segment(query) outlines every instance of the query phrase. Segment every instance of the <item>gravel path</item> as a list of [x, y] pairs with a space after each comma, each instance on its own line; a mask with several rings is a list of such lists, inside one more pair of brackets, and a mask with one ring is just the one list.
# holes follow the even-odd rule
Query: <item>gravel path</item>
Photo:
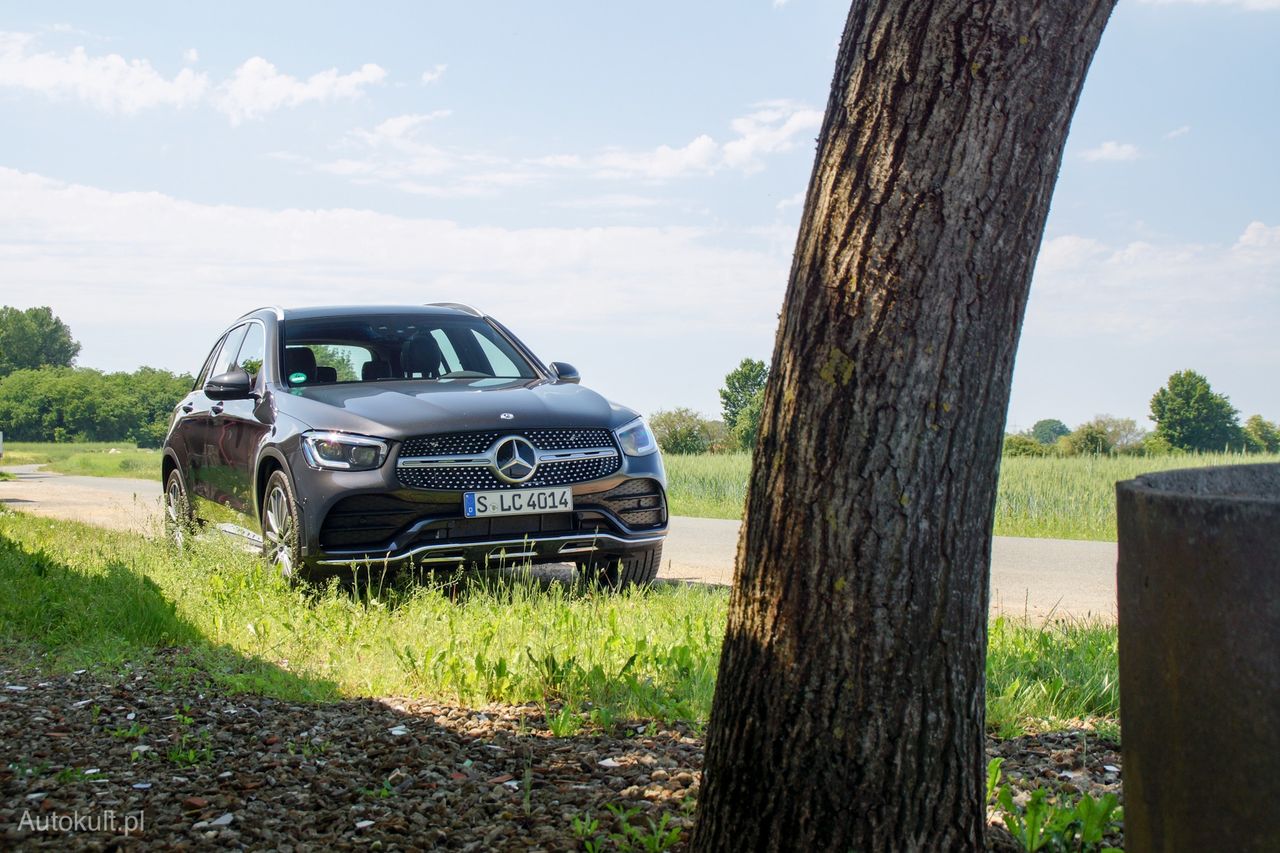
[[[600, 821], [594, 835], [623, 832], [620, 818], [605, 808], [634, 809], [627, 821], [642, 828], [663, 817], [687, 839], [701, 776], [703, 738], [688, 728], [633, 720], [611, 732], [554, 738], [535, 706], [465, 709], [407, 700], [358, 699], [309, 706], [246, 695], [232, 696], [173, 674], [181, 670], [181, 653], [173, 649], [151, 664], [110, 677], [86, 672], [54, 677], [0, 663], [0, 847], [15, 849], [109, 849], [177, 846], [186, 849], [344, 849], [581, 850], [571, 822], [583, 814]], [[988, 756], [1004, 756], [1006, 776], [1019, 791], [1034, 783], [1067, 790], [1120, 793], [1118, 748], [1086, 731], [988, 741]], [[993, 849], [1007, 849], [1008, 837], [992, 832]]]

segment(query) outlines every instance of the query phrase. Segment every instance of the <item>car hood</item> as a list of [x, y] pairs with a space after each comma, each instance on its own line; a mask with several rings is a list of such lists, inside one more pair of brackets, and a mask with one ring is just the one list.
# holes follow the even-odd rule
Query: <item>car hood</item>
[[603, 396], [580, 385], [537, 380], [430, 382], [416, 380], [317, 386], [276, 390], [277, 409], [317, 429], [328, 429], [381, 436], [396, 439], [422, 434], [477, 430], [583, 427], [617, 428], [638, 416], [633, 410], [612, 403]]

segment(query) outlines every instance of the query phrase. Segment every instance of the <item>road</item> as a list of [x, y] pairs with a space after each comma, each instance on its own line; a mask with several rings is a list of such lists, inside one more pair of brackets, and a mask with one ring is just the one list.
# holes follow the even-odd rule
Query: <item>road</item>
[[[991, 612], [1039, 620], [1057, 616], [1092, 617], [1114, 620], [1116, 611], [1115, 567], [1117, 546], [1111, 542], [994, 537], [991, 590]], [[159, 528], [161, 485], [151, 480], [66, 476], [39, 471], [37, 465], [2, 468], [16, 475], [16, 480], [0, 482], [0, 502], [33, 514], [80, 521], [153, 535]], [[731, 585], [740, 523], [728, 520], [672, 517], [659, 577], [667, 580]]]

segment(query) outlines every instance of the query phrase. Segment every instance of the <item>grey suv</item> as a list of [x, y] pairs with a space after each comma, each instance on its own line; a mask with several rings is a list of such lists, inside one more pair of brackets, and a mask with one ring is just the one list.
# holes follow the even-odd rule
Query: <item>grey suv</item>
[[162, 454], [166, 508], [171, 534], [180, 539], [192, 524], [212, 525], [260, 544], [268, 558], [287, 575], [373, 562], [445, 567], [569, 561], [610, 586], [649, 583], [657, 572], [668, 521], [664, 469], [654, 436], [640, 415], [578, 384], [578, 373], [566, 363], [543, 364], [504, 326], [466, 305], [438, 304], [412, 307], [264, 308], [235, 321], [214, 345], [191, 392], [176, 408]]

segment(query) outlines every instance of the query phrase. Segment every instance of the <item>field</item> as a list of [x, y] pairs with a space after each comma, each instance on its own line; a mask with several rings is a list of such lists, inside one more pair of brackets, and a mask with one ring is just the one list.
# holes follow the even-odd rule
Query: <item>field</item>
[[[671, 584], [619, 595], [525, 577], [441, 579], [423, 583], [398, 583], [374, 573], [355, 588], [298, 589], [272, 576], [259, 560], [220, 541], [199, 541], [182, 553], [161, 540], [4, 511], [0, 523], [0, 646], [37, 653], [54, 668], [118, 667], [169, 647], [182, 647], [186, 659], [172, 677], [209, 679], [225, 688], [293, 699], [326, 700], [346, 696], [401, 695], [465, 704], [543, 702], [557, 735], [633, 717], [706, 722], [726, 619], [727, 590]], [[1060, 727], [1074, 720], [1097, 720], [1113, 728], [1118, 709], [1115, 626], [1069, 623], [1037, 627], [1002, 618], [993, 623], [988, 668], [989, 726], [1003, 734]]]
[[[1152, 457], [1122, 456], [1041, 457], [1005, 457], [1002, 462], [997, 498], [995, 535], [1112, 541], [1116, 540], [1114, 483], [1146, 473], [1174, 468], [1251, 463], [1280, 463], [1280, 455], [1205, 454]], [[666, 456], [673, 514], [734, 519], [741, 518], [750, 466], [749, 454]]]
[[160, 450], [136, 448], [132, 442], [40, 443], [6, 442], [1, 465], [10, 466], [34, 464], [44, 464], [47, 470], [65, 474], [107, 477], [120, 477], [158, 480], [160, 476]]

